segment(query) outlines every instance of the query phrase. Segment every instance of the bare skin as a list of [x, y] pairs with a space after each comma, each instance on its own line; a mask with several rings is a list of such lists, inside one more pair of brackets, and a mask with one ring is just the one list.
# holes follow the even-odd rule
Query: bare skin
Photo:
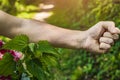
[[17, 35], [20, 34], [25, 34], [29, 37], [31, 42], [37, 42], [41, 40], [46, 40], [50, 42], [53, 46], [58, 47], [65, 48], [80, 49], [82, 48], [90, 51], [100, 53], [104, 53], [110, 49], [114, 42], [114, 40], [118, 39], [118, 35], [120, 32], [120, 31], [117, 27], [116, 29], [114, 22], [110, 21], [102, 21], [98, 23], [89, 29], [85, 31], [71, 30], [58, 27], [45, 23], [33, 20], [27, 19], [21, 19], [10, 15], [2, 11], [0, 11], [0, 34], [4, 36], [6, 36], [12, 38]]

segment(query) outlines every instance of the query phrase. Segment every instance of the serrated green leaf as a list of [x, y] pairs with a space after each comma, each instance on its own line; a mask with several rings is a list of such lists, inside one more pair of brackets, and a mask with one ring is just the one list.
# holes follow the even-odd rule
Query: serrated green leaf
[[31, 55], [33, 55], [37, 58], [40, 58], [42, 54], [42, 53], [38, 48], [37, 50], [37, 45], [35, 43], [31, 43], [27, 46], [29, 47], [28, 50], [29, 56], [31, 52]]
[[36, 54], [35, 52], [35, 57], [36, 55], [38, 59], [39, 58], [40, 61], [44, 63], [47, 67], [52, 66], [57, 66], [58, 62], [57, 63], [57, 59], [59, 55], [56, 49], [50, 45], [47, 41], [40, 41], [39, 43], [38, 41], [37, 48], [35, 50]]
[[41, 66], [43, 70], [47, 70], [48, 68], [48, 64], [46, 63], [45, 62], [44, 58], [42, 56], [39, 60], [41, 64]]
[[21, 51], [28, 45], [29, 39], [26, 35], [21, 35], [17, 36], [3, 46], [4, 49], [10, 49], [18, 51]]
[[27, 70], [35, 77], [38, 79], [36, 80], [46, 80], [46, 78], [44, 72], [40, 66], [37, 66], [40, 64], [35, 64], [37, 63], [33, 60], [28, 60], [30, 61], [26, 61]]
[[47, 55], [43, 55], [42, 58], [43, 58], [43, 62], [46, 63], [47, 66], [57, 66], [58, 64], [57, 59], [53, 56]]
[[56, 49], [50, 45], [47, 41], [39, 41], [38, 44], [38, 50], [39, 50], [44, 53], [47, 53], [56, 57], [60, 56], [59, 55]]
[[1, 59], [0, 62], [0, 75], [1, 75], [7, 76], [13, 74], [16, 69], [16, 63], [17, 62], [13, 61], [13, 57], [8, 53], [6, 53], [3, 57], [2, 61]]

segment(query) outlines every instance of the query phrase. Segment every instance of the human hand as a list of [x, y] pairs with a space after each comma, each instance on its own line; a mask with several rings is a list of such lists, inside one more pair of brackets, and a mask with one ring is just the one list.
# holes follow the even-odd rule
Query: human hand
[[110, 46], [114, 44], [114, 40], [118, 39], [119, 37], [118, 33], [119, 34], [120, 34], [120, 30], [117, 28], [115, 26], [114, 22], [110, 21], [102, 21], [98, 23], [91, 28], [86, 31], [85, 32], [86, 36], [87, 35], [85, 42], [84, 41], [85, 49], [86, 49], [90, 51], [100, 53], [104, 53], [108, 51], [108, 50], [112, 47]]

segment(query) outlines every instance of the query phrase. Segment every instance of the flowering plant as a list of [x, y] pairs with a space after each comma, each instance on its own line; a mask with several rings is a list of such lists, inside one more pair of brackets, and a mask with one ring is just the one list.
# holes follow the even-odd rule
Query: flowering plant
[[18, 36], [17, 36], [13, 39], [7, 42], [0, 41], [0, 80], [32, 80], [49, 80], [53, 78], [50, 74], [51, 72], [50, 67], [55, 66], [58, 64], [57, 61], [57, 59], [59, 55], [56, 49], [51, 46], [47, 41], [41, 41], [37, 43], [29, 43], [29, 38], [25, 35], [20, 35]]

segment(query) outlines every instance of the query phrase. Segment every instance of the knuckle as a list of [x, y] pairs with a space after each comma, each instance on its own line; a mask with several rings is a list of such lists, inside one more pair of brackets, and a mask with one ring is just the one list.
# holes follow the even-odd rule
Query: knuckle
[[107, 48], [110, 49], [111, 47], [111, 45], [108, 45]]
[[114, 24], [116, 24], [112, 21], [108, 21], [109, 23]]
[[112, 43], [113, 43], [113, 39], [107, 39], [107, 41], [105, 42]]
[[113, 41], [115, 40], [111, 39], [111, 43], [115, 42]]
[[116, 24], [112, 21], [100, 21], [97, 23], [103, 24], [101, 23], [105, 23]]
[[99, 42], [102, 42], [102, 36], [99, 40]]
[[[102, 37], [99, 39], [99, 42], [102, 42], [100, 43], [105, 42], [104, 37]], [[102, 45], [103, 45], [103, 44], [102, 43]]]
[[98, 24], [102, 24], [106, 21], [99, 21]]
[[113, 38], [113, 35], [109, 32], [105, 32], [103, 35], [103, 37]]
[[104, 47], [106, 48], [104, 49], [110, 49], [112, 47], [108, 44], [107, 43]]
[[109, 34], [111, 33], [107, 31], [105, 32], [103, 33], [105, 34]]
[[103, 49], [104, 47], [104, 43], [100, 43], [100, 48]]
[[100, 46], [101, 49], [106, 49], [106, 50], [111, 48], [111, 45], [105, 43], [101, 43]]
[[114, 34], [113, 37], [115, 40], [119, 39], [119, 35], [118, 34]]
[[111, 35], [111, 33], [107, 31], [107, 32], [104, 33], [104, 35]]
[[[111, 38], [101, 37], [99, 40], [99, 42], [103, 43], [101, 42], [105, 43], [110, 44], [114, 42], [115, 41]], [[102, 45], [103, 45], [103, 44], [102, 43]]]

